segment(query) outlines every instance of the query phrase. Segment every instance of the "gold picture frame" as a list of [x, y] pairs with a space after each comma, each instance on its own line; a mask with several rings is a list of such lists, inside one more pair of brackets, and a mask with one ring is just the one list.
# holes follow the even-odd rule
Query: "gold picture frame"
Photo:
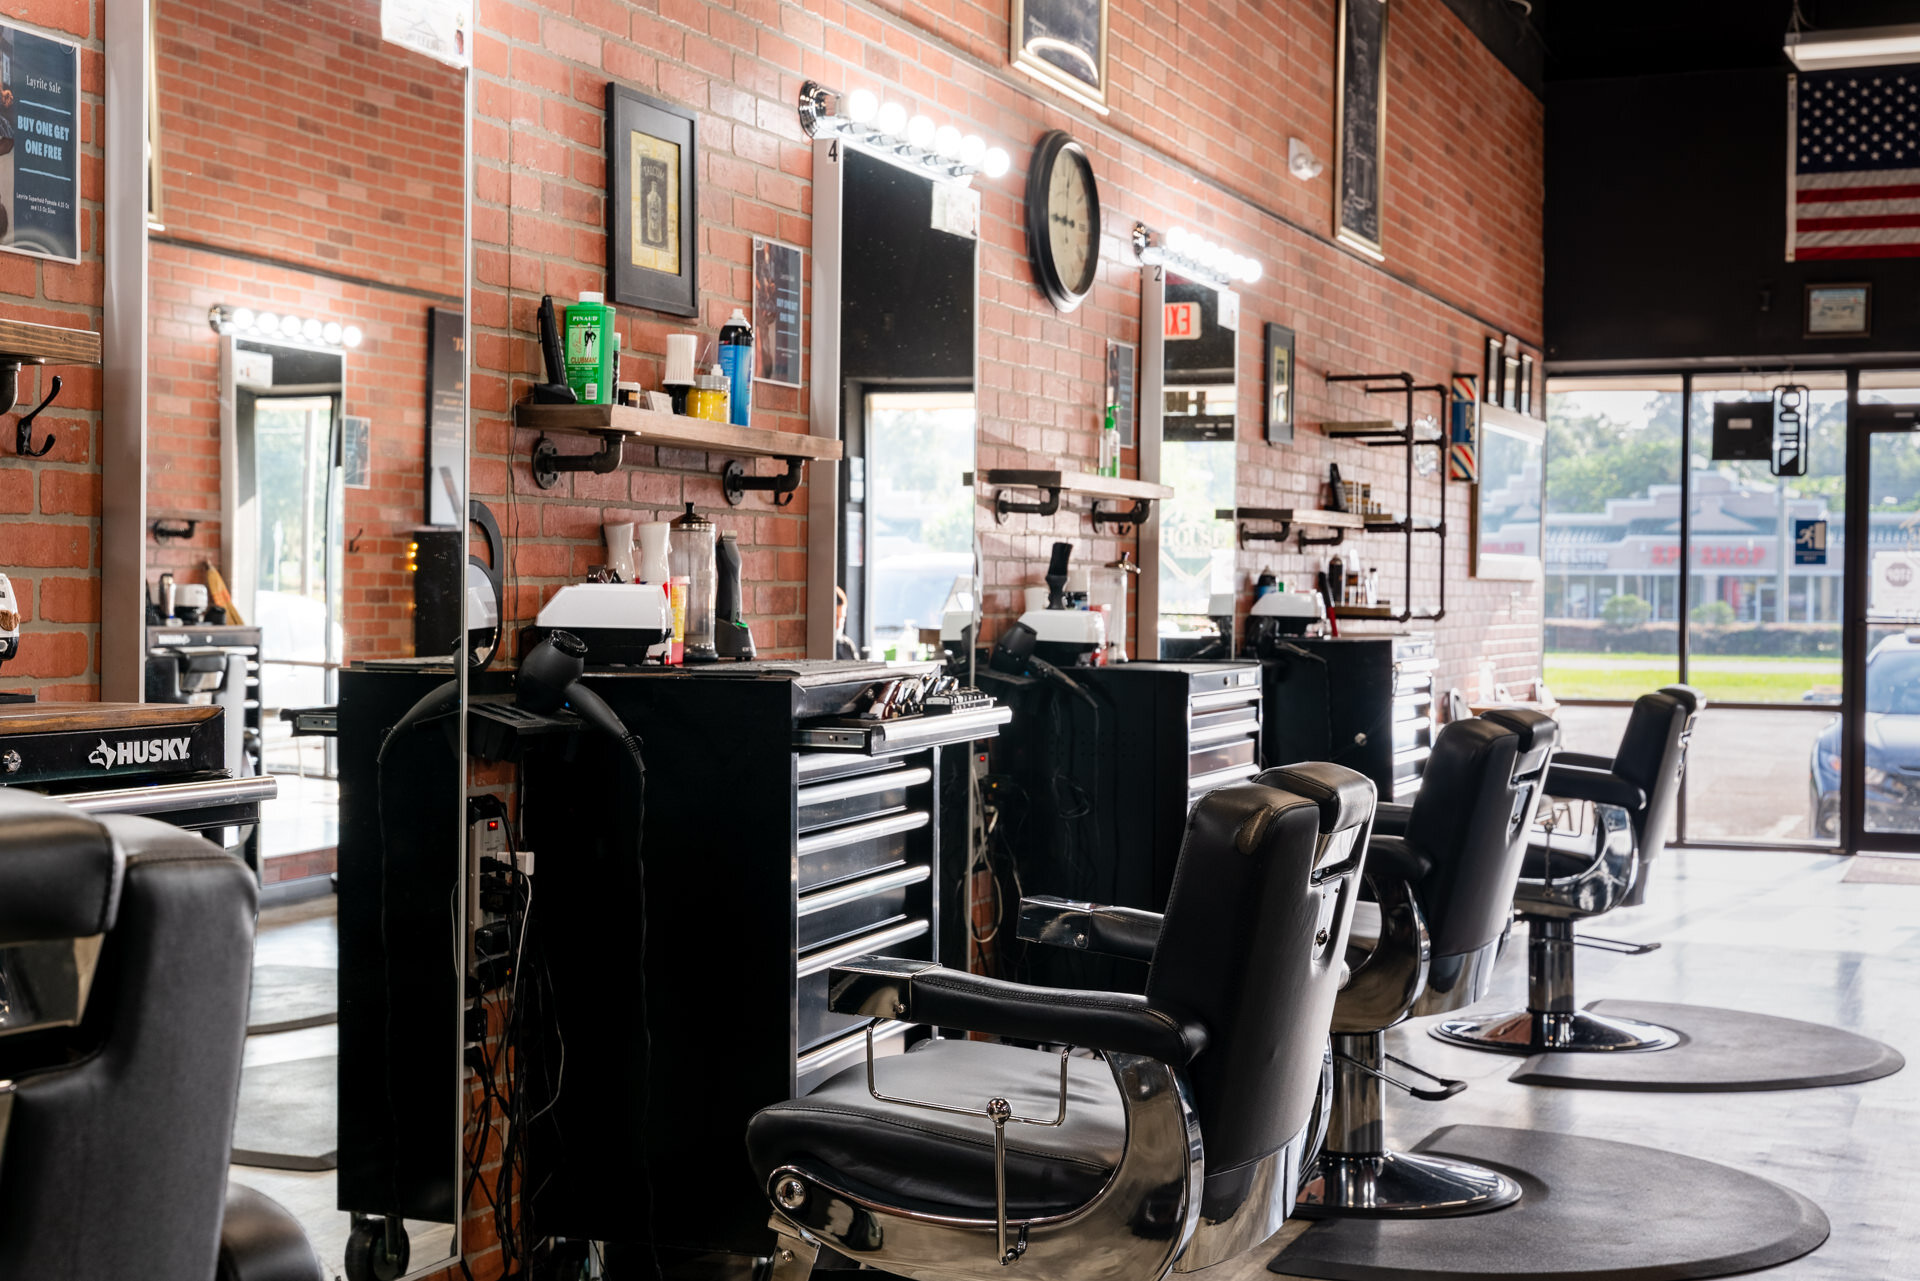
[[1334, 206], [1334, 239], [1376, 261], [1385, 261], [1384, 242], [1386, 105], [1385, 60], [1388, 0], [1340, 0], [1336, 28], [1336, 108]]
[[1014, 68], [1071, 97], [1103, 115], [1108, 114], [1109, 0], [1010, 0], [1010, 59]]

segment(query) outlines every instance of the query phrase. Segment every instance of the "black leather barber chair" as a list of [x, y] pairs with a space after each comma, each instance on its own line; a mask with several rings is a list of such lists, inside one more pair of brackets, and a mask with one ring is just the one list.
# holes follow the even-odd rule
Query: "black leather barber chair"
[[[1278, 769], [1205, 795], [1191, 812], [1165, 916], [1052, 899], [1023, 902], [1023, 932], [1036, 940], [1151, 961], [1144, 995], [1048, 989], [956, 972], [923, 962], [864, 957], [832, 971], [830, 994], [835, 1010], [997, 1035], [1003, 1043], [934, 1038], [907, 1053], [851, 1067], [808, 1095], [760, 1111], [748, 1128], [748, 1154], [774, 1205], [775, 1281], [805, 1281], [821, 1245], [864, 1265], [914, 1278], [990, 1280], [1016, 1275], [1146, 1281], [1223, 1262], [1265, 1241], [1289, 1215], [1310, 1124], [1374, 800], [1373, 784], [1344, 767], [1317, 764]], [[1068, 1054], [1067, 1046], [1094, 1052], [1106, 1061]]]
[[247, 1015], [257, 890], [247, 866], [201, 838], [153, 820], [123, 815], [96, 819], [32, 793], [0, 788], [0, 1082], [0, 1269], [0, 1277], [55, 1281], [150, 1278], [154, 1281], [323, 1281], [323, 1274], [295, 1220], [267, 1197], [226, 1183]]
[[1413, 806], [1381, 806], [1364, 867], [1366, 893], [1346, 950], [1352, 977], [1336, 1001], [1332, 1026], [1333, 1064], [1326, 1143], [1302, 1182], [1300, 1210], [1309, 1215], [1437, 1216], [1497, 1209], [1519, 1199], [1520, 1185], [1495, 1171], [1448, 1158], [1389, 1150], [1384, 1141], [1384, 1086], [1390, 1082], [1426, 1100], [1450, 1097], [1466, 1087], [1435, 1077], [1433, 1088], [1404, 1085], [1387, 1074], [1388, 1062], [1426, 1076], [1384, 1053], [1385, 1030], [1405, 1019], [1457, 1010], [1483, 995], [1510, 926], [1514, 885], [1559, 729], [1549, 717], [1520, 709], [1446, 724], [1437, 737]]
[[1678, 1032], [1642, 1021], [1610, 1017], [1580, 1009], [1576, 1000], [1574, 950], [1579, 941], [1633, 954], [1659, 946], [1576, 939], [1577, 922], [1642, 900], [1650, 860], [1662, 851], [1677, 799], [1688, 742], [1703, 700], [1688, 686], [1672, 686], [1636, 699], [1619, 752], [1611, 758], [1569, 753], [1559, 755], [1548, 774], [1542, 829], [1534, 833], [1516, 890], [1515, 907], [1528, 929], [1528, 1009], [1452, 1019], [1431, 1030], [1436, 1038], [1470, 1047], [1511, 1053], [1652, 1051], [1679, 1044]]

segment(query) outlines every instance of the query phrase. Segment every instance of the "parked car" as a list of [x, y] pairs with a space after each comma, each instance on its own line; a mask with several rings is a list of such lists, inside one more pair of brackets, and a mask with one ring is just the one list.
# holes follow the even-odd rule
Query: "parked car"
[[[1920, 628], [1881, 640], [1870, 652], [1866, 665], [1865, 738], [1866, 826], [1869, 831], [1914, 831], [1920, 824]], [[1815, 839], [1839, 836], [1841, 718], [1835, 717], [1816, 738], [1811, 760], [1810, 827]]]

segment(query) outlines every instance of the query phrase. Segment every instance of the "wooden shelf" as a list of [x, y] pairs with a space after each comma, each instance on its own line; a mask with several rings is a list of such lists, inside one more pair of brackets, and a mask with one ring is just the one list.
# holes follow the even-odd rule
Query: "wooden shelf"
[[1059, 470], [989, 469], [983, 475], [988, 486], [1048, 489], [1099, 499], [1122, 501], [1162, 501], [1173, 498], [1175, 492], [1170, 486], [1138, 480]]
[[[1123, 535], [1150, 517], [1153, 503], [1173, 498], [1175, 491], [1169, 486], [1152, 482], [1062, 470], [988, 469], [982, 474], [987, 485], [995, 488], [994, 507], [997, 522], [1003, 523], [1009, 514], [1019, 513], [1052, 516], [1058, 511], [1061, 494], [1072, 493], [1093, 499], [1090, 517], [1096, 529], [1113, 524]], [[1037, 502], [1014, 501], [1004, 491], [1010, 488], [1030, 488], [1044, 491], [1045, 497]], [[1100, 510], [1102, 500], [1128, 504], [1123, 510], [1110, 512]]]
[[579, 434], [618, 437], [646, 444], [701, 450], [740, 456], [835, 460], [842, 458], [841, 442], [832, 438], [734, 425], [631, 406], [607, 405], [541, 405], [523, 402], [515, 409], [515, 426], [551, 433]]
[[12, 359], [24, 364], [99, 365], [101, 358], [101, 339], [99, 333], [0, 319], [0, 359]]
[[1287, 524], [1328, 528], [1362, 529], [1367, 521], [1361, 514], [1321, 509], [1264, 508], [1236, 508], [1216, 510], [1216, 519], [1233, 520], [1273, 521]]

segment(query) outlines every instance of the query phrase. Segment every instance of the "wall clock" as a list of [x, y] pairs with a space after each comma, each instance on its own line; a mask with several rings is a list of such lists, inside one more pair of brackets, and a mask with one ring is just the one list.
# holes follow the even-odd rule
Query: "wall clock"
[[1028, 247], [1038, 282], [1053, 305], [1062, 313], [1075, 310], [1089, 293], [1097, 273], [1100, 249], [1101, 219], [1097, 184], [1089, 159], [1081, 146], [1062, 130], [1047, 133], [1035, 148], [1029, 171], [1026, 198]]

